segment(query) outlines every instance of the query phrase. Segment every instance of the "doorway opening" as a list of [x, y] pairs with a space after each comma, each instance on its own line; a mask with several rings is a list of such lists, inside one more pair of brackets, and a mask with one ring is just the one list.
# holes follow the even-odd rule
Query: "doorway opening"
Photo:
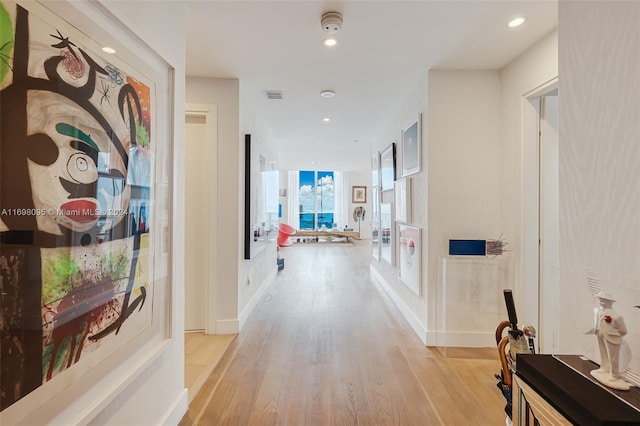
[[559, 207], [559, 133], [558, 82], [557, 78], [524, 95], [523, 101], [524, 167], [524, 292], [526, 304], [536, 308], [531, 308], [527, 317], [538, 330], [538, 341], [539, 351], [545, 353], [556, 353], [559, 346]]

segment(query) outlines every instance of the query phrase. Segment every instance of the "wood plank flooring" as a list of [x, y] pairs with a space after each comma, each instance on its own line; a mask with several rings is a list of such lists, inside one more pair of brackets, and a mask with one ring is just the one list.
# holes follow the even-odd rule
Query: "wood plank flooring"
[[445, 357], [441, 349], [424, 347], [386, 295], [379, 290], [370, 278], [368, 248], [361, 242], [354, 246], [299, 245], [281, 250], [286, 263], [263, 299], [204, 384], [180, 424], [191, 425], [504, 425], [504, 399], [496, 387], [494, 375], [499, 369], [497, 349], [461, 350], [448, 349]]
[[191, 402], [199, 392], [204, 383], [237, 335], [208, 335], [202, 332], [185, 332], [185, 386], [189, 392], [189, 401]]

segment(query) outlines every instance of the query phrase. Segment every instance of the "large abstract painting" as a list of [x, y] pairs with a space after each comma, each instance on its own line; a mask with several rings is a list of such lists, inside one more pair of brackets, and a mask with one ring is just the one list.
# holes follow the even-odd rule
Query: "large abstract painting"
[[40, 387], [82, 364], [86, 358], [103, 359], [150, 326], [153, 319], [153, 259], [152, 232], [154, 187], [155, 85], [116, 56], [105, 53], [88, 36], [34, 2], [19, 4], [3, 1], [0, 5], [0, 279], [1, 411]]

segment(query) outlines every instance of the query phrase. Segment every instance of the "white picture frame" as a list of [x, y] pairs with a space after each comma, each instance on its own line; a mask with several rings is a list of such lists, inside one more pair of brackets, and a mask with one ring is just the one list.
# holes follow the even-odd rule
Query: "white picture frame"
[[421, 296], [421, 253], [422, 249], [421, 244], [421, 228], [404, 224], [398, 224], [398, 272], [400, 281], [402, 282], [417, 295]]
[[395, 213], [395, 221], [399, 223], [411, 223], [411, 178], [401, 178], [396, 181], [394, 185]]
[[396, 143], [392, 143], [382, 151], [380, 155], [380, 165], [381, 191], [383, 192], [393, 190], [393, 185], [396, 178]]
[[380, 184], [380, 152], [376, 152], [372, 155], [371, 164], [371, 176], [372, 180], [371, 184], [372, 188], [378, 187]]
[[380, 203], [380, 235], [381, 259], [388, 263], [389, 265], [394, 266], [395, 248], [394, 240], [395, 234], [395, 228], [392, 213], [393, 215], [391, 203]]
[[421, 149], [422, 141], [421, 114], [419, 114], [416, 120], [415, 120], [401, 131], [402, 168], [401, 176], [404, 177], [417, 173], [421, 171]]
[[[128, 306], [131, 311], [117, 332], [108, 332], [108, 321], [90, 335], [102, 344], [86, 350], [90, 343], [86, 341], [82, 349], [77, 342], [71, 365], [65, 368], [54, 367], [50, 378], [43, 378], [42, 384], [23, 394], [20, 399], [4, 407], [0, 416], [0, 424], [30, 423], [27, 419], [46, 418], [52, 407], [66, 405], [68, 401], [83, 398], [96, 401], [77, 416], [78, 422], [86, 423], [100, 411], [99, 401], [115, 398], [116, 388], [105, 390], [94, 385], [106, 379], [115, 383], [124, 382], [132, 374], [128, 368], [134, 362], [147, 366], [165, 350], [171, 337], [171, 316], [173, 301], [171, 297], [171, 280], [168, 267], [172, 242], [170, 227], [173, 162], [173, 115], [175, 76], [172, 66], [132, 32], [115, 16], [103, 15], [100, 4], [63, 2], [48, 3], [3, 1], [11, 19], [18, 14], [16, 5], [26, 10], [30, 33], [29, 44], [20, 44], [34, 65], [27, 73], [38, 73], [45, 85], [48, 80], [33, 57], [54, 58], [66, 49], [78, 61], [83, 61], [85, 73], [90, 73], [93, 67], [87, 58], [110, 73], [99, 73], [95, 80], [96, 97], [74, 102], [92, 115], [104, 117], [101, 126], [80, 140], [96, 139], [100, 131], [112, 126], [114, 135], [118, 128], [131, 129], [130, 124], [112, 124], [121, 112], [103, 111], [109, 105], [117, 107], [118, 91], [124, 84], [138, 84], [136, 92], [142, 108], [135, 108], [134, 95], [127, 95], [131, 102], [124, 110], [149, 111], [143, 120], [149, 120], [148, 146], [138, 142], [136, 150], [147, 147], [151, 150], [149, 168], [132, 168], [133, 155], [129, 149], [129, 166], [125, 186], [132, 186], [126, 212], [135, 212], [136, 231], [142, 236], [135, 265], [132, 261], [128, 276], [135, 276], [132, 291], [127, 287], [124, 291], [131, 296]], [[63, 93], [56, 93], [58, 99], [70, 98], [76, 86], [90, 80], [61, 77], [72, 88]], [[87, 262], [97, 263], [99, 248], [93, 241], [79, 249], [87, 253]], [[120, 241], [117, 237], [97, 237], [101, 246]], [[81, 67], [66, 69], [59, 66], [54, 73], [77, 72]], [[112, 46], [118, 54], [111, 55], [102, 52], [102, 46]], [[51, 46], [54, 39], [62, 43], [72, 43], [63, 49]], [[85, 115], [70, 124], [80, 128]], [[138, 299], [142, 287], [146, 288], [146, 299]], [[108, 220], [112, 210], [101, 210]], [[62, 247], [44, 248], [49, 251], [66, 249]], [[22, 28], [15, 28], [15, 34], [22, 34]], [[145, 138], [138, 132], [135, 139]], [[106, 331], [103, 338], [98, 333]], [[118, 133], [121, 141], [126, 139]], [[141, 127], [140, 120], [135, 125]]]
[[372, 258], [379, 262], [380, 259], [380, 222], [373, 220], [371, 223], [371, 240]]

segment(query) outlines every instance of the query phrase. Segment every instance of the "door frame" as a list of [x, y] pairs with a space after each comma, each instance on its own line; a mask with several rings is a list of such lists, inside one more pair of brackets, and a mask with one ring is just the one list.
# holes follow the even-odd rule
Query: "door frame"
[[[212, 142], [206, 145], [204, 153], [208, 163], [214, 165], [207, 174], [209, 184], [208, 189], [205, 215], [207, 225], [205, 234], [207, 239], [208, 265], [205, 289], [205, 334], [217, 334], [217, 327], [218, 311], [217, 307], [218, 297], [217, 275], [218, 269], [218, 249], [217, 245], [218, 213], [217, 191], [218, 185], [217, 168], [218, 158], [217, 149], [218, 145], [217, 136], [217, 105], [213, 104], [185, 103], [185, 118], [190, 117], [205, 118], [205, 139]], [[186, 131], [185, 133], [185, 150], [186, 148]], [[187, 222], [184, 227], [191, 226]], [[185, 247], [189, 243], [185, 241]]]
[[523, 149], [522, 153], [523, 175], [523, 192], [522, 196], [523, 210], [523, 295], [521, 306], [524, 308], [522, 318], [537, 329], [539, 350], [547, 351], [553, 348], [547, 347], [550, 340], [546, 336], [553, 336], [553, 321], [539, 321], [550, 311], [556, 311], [550, 306], [544, 306], [541, 295], [546, 294], [550, 291], [541, 280], [540, 273], [541, 262], [540, 249], [541, 218], [540, 210], [541, 206], [540, 169], [541, 162], [540, 153], [540, 98], [559, 87], [557, 76], [522, 95], [522, 127]]

